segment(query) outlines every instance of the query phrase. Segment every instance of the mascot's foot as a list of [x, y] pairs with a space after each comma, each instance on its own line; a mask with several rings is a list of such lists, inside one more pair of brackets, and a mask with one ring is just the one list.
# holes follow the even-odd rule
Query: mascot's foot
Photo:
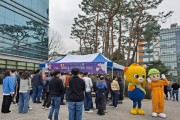
[[136, 115], [137, 115], [137, 111], [136, 108], [132, 108], [130, 111], [131, 114]]
[[143, 109], [139, 108], [138, 107], [137, 112], [139, 115], [144, 115], [145, 113]]
[[152, 117], [157, 117], [159, 115], [157, 113], [153, 112], [152, 115]]
[[159, 113], [158, 116], [162, 118], [166, 118], [166, 114], [164, 113]]

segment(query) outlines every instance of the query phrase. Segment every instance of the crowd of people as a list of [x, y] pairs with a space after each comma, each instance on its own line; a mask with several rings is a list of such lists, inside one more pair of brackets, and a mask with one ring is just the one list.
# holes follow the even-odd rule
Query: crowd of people
[[[16, 70], [9, 70], [5, 71], [3, 79], [3, 100], [1, 110], [2, 113], [11, 113], [10, 107], [11, 103], [18, 105], [19, 113], [23, 114], [28, 113], [31, 108], [29, 104], [30, 98], [34, 104], [42, 104], [42, 109], [50, 110], [49, 111], [48, 119], [50, 120], [55, 119], [53, 120], [58, 120], [59, 112], [61, 105], [68, 105], [69, 116], [69, 120], [82, 120], [82, 114], [83, 108], [86, 113], [92, 113], [97, 108], [97, 115], [105, 115], [107, 112], [106, 106], [109, 101], [114, 109], [118, 108], [118, 104], [122, 104], [124, 97], [124, 85], [121, 77], [114, 76], [112, 79], [109, 76], [101, 74], [89, 76], [88, 72], [83, 72], [85, 73], [80, 72], [78, 68], [71, 69], [71, 73], [61, 73], [60, 71], [56, 70], [52, 72], [45, 72], [43, 76], [40, 68], [33, 73], [27, 72], [29, 71], [18, 72], [18, 74]], [[179, 84], [175, 82], [171, 82], [170, 85], [165, 87], [164, 92], [165, 90], [166, 99], [168, 99], [168, 92], [170, 95], [169, 99], [173, 98], [173, 100], [178, 100], [178, 89], [180, 88]], [[91, 96], [95, 96], [95, 102], [93, 102], [93, 97]]]
[[[60, 107], [62, 105], [68, 104], [69, 116], [69, 120], [82, 120], [82, 115], [83, 107], [85, 112], [89, 113], [93, 112], [94, 109], [98, 109], [97, 114], [99, 115], [103, 115], [107, 112], [106, 105], [108, 100], [112, 98], [112, 103], [111, 105], [117, 108], [118, 101], [122, 104], [123, 96], [123, 83], [120, 78], [114, 76], [112, 80], [107, 76], [101, 74], [94, 76], [90, 76], [96, 78], [93, 80], [91, 79], [88, 72], [83, 72], [85, 73], [80, 72], [78, 68], [73, 68], [71, 74], [67, 73], [60, 73], [60, 71], [56, 70], [53, 72], [45, 72], [43, 76], [40, 68], [33, 73], [27, 72], [29, 71], [18, 72], [15, 70], [9, 70], [5, 71], [3, 79], [3, 100], [1, 110], [2, 113], [11, 113], [10, 108], [11, 103], [18, 105], [19, 113], [24, 113], [22, 114], [28, 113], [31, 108], [29, 104], [30, 97], [33, 103], [42, 104], [42, 109], [50, 110], [49, 111], [48, 119], [51, 120], [54, 118], [54, 120], [58, 120], [58, 116]], [[92, 95], [95, 95], [95, 107], [94, 105]]]
[[171, 81], [168, 86], [165, 86], [164, 89], [165, 96], [166, 100], [171, 100], [172, 99], [174, 101], [179, 101], [179, 99], [177, 98], [179, 98], [178, 94], [179, 95], [178, 91], [179, 93], [178, 89], [179, 91], [180, 85], [175, 81]]

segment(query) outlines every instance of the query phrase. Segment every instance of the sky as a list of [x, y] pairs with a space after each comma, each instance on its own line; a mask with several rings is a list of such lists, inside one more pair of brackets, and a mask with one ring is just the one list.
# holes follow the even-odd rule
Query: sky
[[[74, 22], [74, 18], [78, 16], [78, 13], [81, 13], [81, 11], [78, 6], [82, 0], [49, 0], [50, 22], [50, 28], [51, 28], [59, 33], [63, 42], [64, 46], [64, 50], [67, 52], [71, 51], [75, 51], [79, 49], [79, 47], [78, 43], [74, 40], [70, 38], [71, 29], [72, 25]], [[169, 28], [171, 23], [178, 23], [180, 26], [180, 9], [179, 4], [180, 6], [180, 0], [164, 0], [162, 4], [155, 10], [152, 10], [151, 13], [156, 15], [160, 12], [164, 11], [167, 12], [171, 10], [171, 11], [175, 11], [174, 12], [172, 16], [166, 20], [166, 23], [160, 23], [163, 29], [164, 28]]]

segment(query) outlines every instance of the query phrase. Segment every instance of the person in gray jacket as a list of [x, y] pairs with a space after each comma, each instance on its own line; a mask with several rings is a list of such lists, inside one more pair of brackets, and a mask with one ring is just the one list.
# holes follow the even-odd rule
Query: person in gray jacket
[[29, 95], [30, 95], [29, 93], [31, 86], [30, 73], [28, 71], [24, 71], [26, 72], [23, 72], [20, 78], [20, 82], [19, 93], [19, 113], [26, 113], [28, 112], [29, 100]]

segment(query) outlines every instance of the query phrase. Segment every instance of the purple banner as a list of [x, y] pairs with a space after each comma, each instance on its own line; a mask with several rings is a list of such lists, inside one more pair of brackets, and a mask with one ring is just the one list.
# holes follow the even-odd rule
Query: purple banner
[[72, 72], [70, 71], [74, 68], [79, 68], [81, 72], [86, 72], [95, 73], [102, 74], [106, 72], [107, 68], [106, 64], [101, 62], [102, 63], [97, 62], [99, 63], [93, 63], [87, 62], [85, 63], [59, 63], [49, 64], [48, 67], [49, 70], [52, 71], [56, 69], [60, 70], [62, 72]]

